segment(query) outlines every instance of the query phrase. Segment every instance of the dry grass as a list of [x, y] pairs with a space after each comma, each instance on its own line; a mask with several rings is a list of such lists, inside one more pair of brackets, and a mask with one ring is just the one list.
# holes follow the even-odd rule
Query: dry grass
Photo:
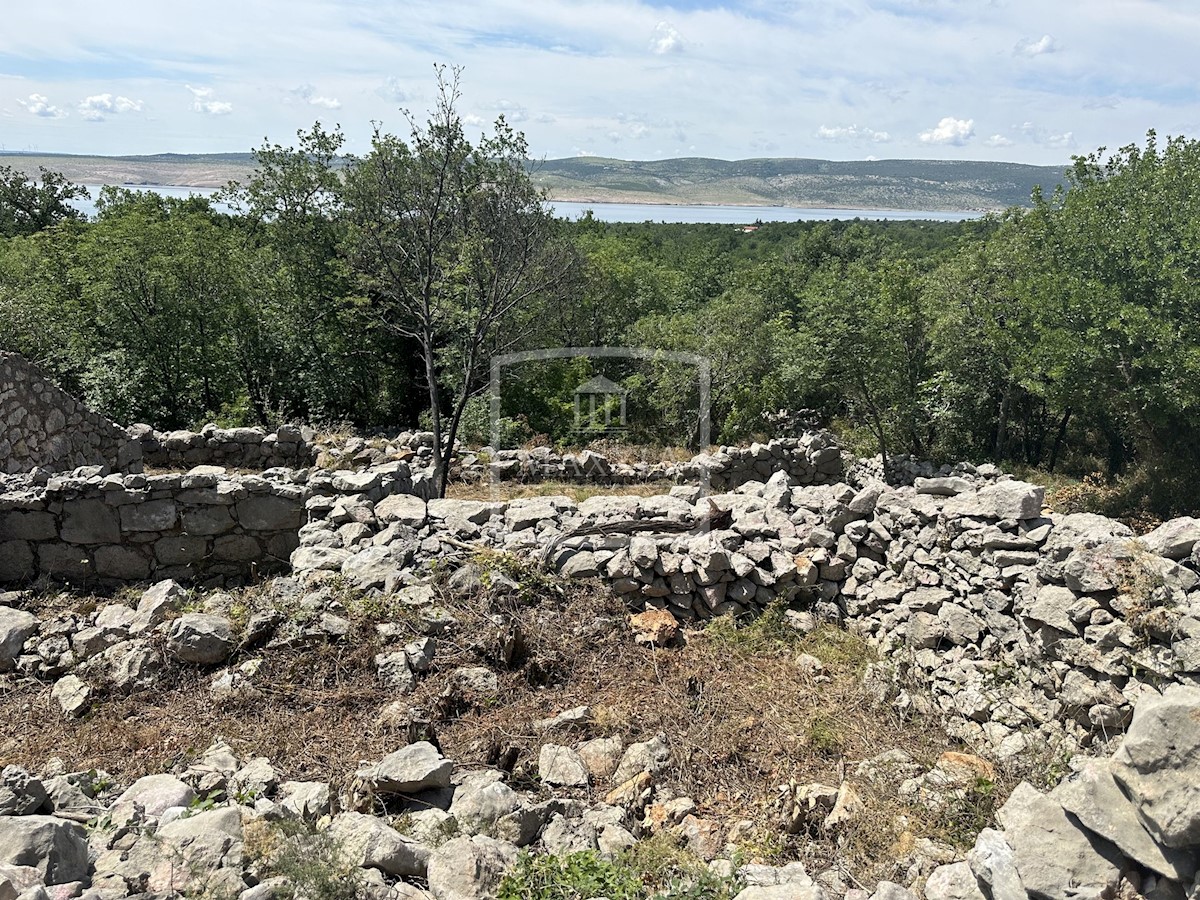
[[[744, 846], [745, 857], [774, 860], [801, 858], [818, 867], [847, 859], [862, 881], [901, 875], [914, 835], [944, 838], [961, 825], [961, 809], [940, 817], [907, 807], [892, 790], [862, 789], [869, 809], [858, 825], [840, 837], [780, 835], [771, 806], [778, 786], [790, 780], [838, 785], [857, 762], [900, 747], [929, 767], [951, 744], [933, 720], [905, 720], [870, 703], [860, 677], [870, 653], [857, 638], [829, 626], [801, 640], [774, 615], [739, 630], [726, 621], [689, 634], [682, 648], [648, 648], [633, 642], [621, 601], [592, 587], [556, 584], [497, 556], [490, 561], [521, 581], [523, 590], [441, 598], [460, 623], [449, 636], [439, 637], [434, 668], [407, 697], [392, 696], [375, 678], [371, 657], [381, 649], [373, 625], [381, 620], [415, 623], [404, 610], [342, 596], [356, 629], [346, 642], [312, 644], [302, 649], [261, 651], [256, 696], [215, 704], [208, 690], [214, 671], [170, 665], [156, 690], [125, 697], [98, 685], [94, 710], [81, 721], [65, 720], [50, 696], [50, 685], [25, 678], [0, 682], [0, 720], [14, 724], [0, 743], [0, 762], [41, 770], [52, 756], [74, 769], [104, 768], [125, 783], [143, 774], [182, 769], [220, 736], [242, 757], [267, 756], [285, 778], [348, 782], [361, 762], [380, 758], [406, 742], [379, 714], [396, 698], [430, 716], [443, 752], [463, 767], [508, 767], [515, 786], [536, 790], [536, 759], [540, 744], [619, 734], [627, 744], [664, 733], [673, 756], [662, 787], [695, 800], [702, 814], [727, 824], [750, 819], [757, 827]], [[456, 667], [481, 665], [497, 671], [501, 690], [496, 697], [470, 696], [454, 685], [449, 675]], [[537, 734], [532, 723], [585, 703], [592, 708], [592, 722], [570, 733]], [[795, 658], [808, 651], [825, 662], [825, 679], [807, 675]]]

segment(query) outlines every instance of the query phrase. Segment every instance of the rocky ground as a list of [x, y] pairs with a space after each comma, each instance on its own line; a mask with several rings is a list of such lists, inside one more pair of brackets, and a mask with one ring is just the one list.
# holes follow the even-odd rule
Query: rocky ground
[[369, 468], [353, 479], [361, 492], [312, 496], [291, 575], [239, 590], [189, 590], [171, 581], [100, 597], [43, 588], [0, 596], [0, 778], [0, 900], [18, 897], [569, 897], [806, 900], [1193, 898], [1200, 831], [1200, 577], [1200, 521], [1175, 520], [1136, 540], [1124, 525], [1094, 516], [1057, 516], [1043, 508], [1041, 490], [987, 469], [921, 470], [907, 487], [884, 487], [865, 466], [846, 484], [802, 487], [782, 472], [708, 501], [682, 485], [665, 496], [430, 501], [376, 491]]

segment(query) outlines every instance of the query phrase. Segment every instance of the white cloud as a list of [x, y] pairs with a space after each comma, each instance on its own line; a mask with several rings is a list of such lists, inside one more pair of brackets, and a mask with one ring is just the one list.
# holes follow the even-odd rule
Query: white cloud
[[314, 86], [310, 84], [304, 84], [289, 92], [309, 105], [332, 110], [340, 109], [342, 104], [338, 99], [317, 94]]
[[212, 89], [206, 88], [195, 88], [190, 85], [186, 85], [187, 89], [193, 96], [192, 110], [198, 112], [214, 116], [227, 115], [233, 111], [233, 105], [228, 102], [215, 100]]
[[661, 20], [656, 26], [650, 46], [653, 53], [661, 55], [682, 51], [684, 46], [683, 38], [679, 31], [670, 24]]
[[1057, 52], [1060, 48], [1053, 36], [1045, 33], [1041, 38], [1035, 40], [1031, 39], [1023, 39], [1014, 46], [1014, 55], [1032, 57]]
[[885, 131], [877, 131], [855, 124], [849, 126], [833, 127], [822, 125], [816, 130], [816, 136], [822, 140], [837, 141], [870, 141], [880, 143], [890, 141], [890, 134]]
[[42, 118], [61, 119], [69, 115], [65, 110], [50, 104], [47, 97], [38, 93], [32, 93], [27, 100], [18, 99], [17, 102], [31, 114]]
[[504, 116], [509, 123], [519, 123], [529, 120], [529, 115], [528, 110], [522, 105], [516, 102], [504, 99], [497, 102], [496, 107]]
[[472, 127], [480, 127], [486, 124], [485, 120], [481, 116], [474, 114], [467, 114], [462, 117], [463, 124]]
[[89, 121], [103, 121], [108, 115], [142, 111], [143, 102], [119, 95], [114, 97], [110, 92], [96, 95], [89, 96], [77, 106], [82, 117]]
[[1073, 132], [1069, 131], [1061, 132], [1053, 132], [1041, 127], [1030, 121], [1026, 121], [1017, 128], [1033, 142], [1042, 146], [1058, 149], [1074, 149], [1077, 145]]
[[988, 138], [985, 142], [986, 146], [997, 148], [1011, 146], [1014, 142], [1006, 137], [997, 133]]
[[401, 103], [412, 99], [412, 95], [404, 88], [400, 80], [394, 76], [388, 76], [380, 87], [376, 89], [376, 93], [383, 98], [394, 102]]
[[919, 134], [919, 140], [925, 143], [943, 144], [961, 146], [967, 143], [974, 135], [974, 119], [959, 119], [952, 117], [943, 117], [935, 128]]

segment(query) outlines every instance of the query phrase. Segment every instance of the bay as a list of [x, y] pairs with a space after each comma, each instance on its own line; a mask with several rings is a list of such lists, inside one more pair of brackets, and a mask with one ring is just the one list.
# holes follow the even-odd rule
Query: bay
[[[908, 210], [824, 208], [808, 208], [773, 206], [731, 206], [577, 202], [555, 200], [547, 203], [557, 216], [573, 220], [581, 219], [589, 210], [598, 221], [616, 223], [662, 222], [666, 223], [750, 225], [754, 223], [847, 220], [856, 219], [881, 220], [961, 221], [982, 218], [982, 211]], [[168, 197], [185, 198], [192, 195], [211, 197], [217, 189], [169, 185], [121, 185], [129, 190], [149, 191]], [[85, 185], [91, 194], [76, 201], [72, 204], [91, 218], [96, 214], [96, 199], [101, 185]], [[230, 212], [229, 207], [219, 203], [214, 205], [219, 211]]]

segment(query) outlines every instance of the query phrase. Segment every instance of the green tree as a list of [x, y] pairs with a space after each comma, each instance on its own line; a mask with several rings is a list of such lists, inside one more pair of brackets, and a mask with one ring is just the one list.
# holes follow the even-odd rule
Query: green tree
[[88, 195], [85, 188], [70, 182], [61, 174], [39, 167], [39, 177], [34, 179], [8, 166], [0, 166], [0, 238], [32, 234], [68, 220], [81, 221], [85, 218], [82, 213], [70, 205], [71, 201]]
[[1120, 472], [1131, 456], [1177, 468], [1200, 463], [1200, 309], [1195, 292], [1200, 270], [1200, 141], [1171, 137], [1163, 147], [1152, 130], [1143, 149], [1131, 144], [1106, 157], [1104, 149], [1075, 160], [1066, 193], [1038, 199], [1027, 251], [1046, 275], [1031, 284], [1046, 358], [1051, 358], [1067, 404], [1106, 442], [1109, 471]]
[[257, 170], [244, 185], [231, 184], [222, 196], [245, 216], [242, 223], [248, 251], [253, 252], [262, 279], [240, 333], [239, 348], [256, 417], [264, 422], [270, 414], [324, 421], [350, 420], [363, 425], [392, 421], [407, 385], [405, 368], [385, 365], [383, 360], [396, 350], [375, 325], [356, 291], [352, 273], [341, 250], [346, 230], [342, 219], [342, 133], [338, 127], [328, 132], [317, 123], [308, 131], [299, 131], [297, 147], [266, 143], [254, 152]]
[[475, 390], [489, 354], [516, 346], [538, 322], [530, 313], [537, 303], [562, 301], [572, 290], [576, 258], [560, 235], [561, 225], [545, 208], [528, 175], [526, 141], [499, 118], [491, 134], [473, 145], [467, 140], [458, 110], [460, 71], [438, 68], [438, 101], [425, 126], [412, 121], [409, 143], [376, 129], [369, 155], [354, 161], [346, 177], [345, 195], [349, 255], [382, 326], [418, 345], [428, 392], [434, 446], [435, 480], [442, 495], [450, 473], [446, 461], [457, 434], [464, 408]]

